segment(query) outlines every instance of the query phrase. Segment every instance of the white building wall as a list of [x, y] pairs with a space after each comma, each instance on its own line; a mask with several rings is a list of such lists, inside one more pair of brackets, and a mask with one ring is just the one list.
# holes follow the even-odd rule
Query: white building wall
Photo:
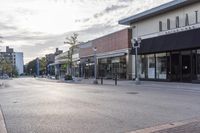
[[167, 31], [167, 19], [171, 19], [170, 20], [171, 29], [175, 29], [176, 28], [175, 21], [177, 16], [179, 16], [180, 20], [180, 27], [184, 27], [185, 25], [185, 18], [187, 13], [189, 17], [189, 23], [190, 25], [195, 24], [196, 20], [195, 15], [195, 11], [198, 11], [198, 22], [200, 22], [200, 2], [195, 4], [194, 4], [186, 7], [175, 10], [167, 13], [156, 16], [142, 21], [132, 24], [133, 33], [133, 37], [135, 38], [140, 37], [151, 34], [158, 33], [159, 31], [159, 21], [162, 21], [163, 25], [163, 30], [166, 31]]
[[19, 75], [24, 73], [24, 66], [23, 53], [21, 52], [15, 52], [15, 64]]
[[[152, 35], [160, 33], [159, 28], [159, 21], [162, 21], [163, 26], [162, 24], [163, 31], [167, 31], [167, 19], [170, 19], [170, 29], [176, 29], [176, 17], [179, 16], [179, 26], [181, 27], [185, 27], [185, 22], [186, 14], [188, 14], [189, 18], [189, 24], [191, 25], [196, 23], [196, 20], [195, 11], [198, 11], [198, 21], [200, 24], [200, 2], [195, 4], [194, 4], [186, 7], [177, 9], [167, 13], [163, 14], [138, 22], [134, 23], [131, 25], [132, 29], [132, 38], [136, 38], [140, 37], [143, 38], [144, 36], [145, 40], [147, 38], [151, 38], [151, 34]], [[135, 78], [135, 57], [136, 56], [132, 55], [132, 77]]]

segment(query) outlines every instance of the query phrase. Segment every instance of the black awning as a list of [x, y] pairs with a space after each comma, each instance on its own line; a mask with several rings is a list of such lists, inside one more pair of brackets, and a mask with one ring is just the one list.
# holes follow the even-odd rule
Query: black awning
[[195, 29], [193, 30], [187, 31], [171, 34], [148, 39], [142, 40], [141, 47], [140, 45], [139, 51], [138, 49], [139, 54], [145, 54], [152, 53], [163, 52], [179, 50], [189, 49], [200, 48], [200, 29]]

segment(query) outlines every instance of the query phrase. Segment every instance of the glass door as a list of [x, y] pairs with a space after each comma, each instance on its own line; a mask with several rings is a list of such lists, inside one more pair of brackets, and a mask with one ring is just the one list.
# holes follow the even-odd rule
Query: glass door
[[183, 51], [182, 53], [181, 51], [182, 65], [181, 63], [182, 77], [182, 81], [185, 82], [191, 82], [191, 77], [192, 79], [191, 75], [192, 75], [191, 71], [192, 73], [191, 68], [191, 51]]
[[178, 52], [174, 52], [172, 53], [171, 54], [171, 81], [180, 81], [181, 80], [181, 76], [179, 75], [181, 75], [180, 66], [180, 53]]

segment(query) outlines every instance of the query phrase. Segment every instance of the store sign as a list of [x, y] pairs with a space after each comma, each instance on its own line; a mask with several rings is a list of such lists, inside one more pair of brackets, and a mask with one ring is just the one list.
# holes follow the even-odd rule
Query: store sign
[[185, 31], [191, 30], [194, 29], [200, 28], [200, 24], [196, 25], [195, 25], [183, 27], [175, 29], [170, 30], [165, 32], [165, 34], [171, 34], [180, 32]]
[[145, 39], [157, 37], [161, 36], [166, 35], [177, 33], [191, 30], [195, 29], [199, 29], [200, 28], [200, 24], [196, 24], [192, 25], [179, 28], [174, 29], [161, 32], [157, 33], [150, 34], [142, 36], [140, 37], [143, 39]]

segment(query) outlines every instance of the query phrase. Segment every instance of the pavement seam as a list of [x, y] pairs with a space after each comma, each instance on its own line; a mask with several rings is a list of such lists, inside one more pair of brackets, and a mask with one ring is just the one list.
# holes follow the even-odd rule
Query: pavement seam
[[200, 122], [200, 118], [194, 118], [196, 119], [187, 120], [179, 122], [170, 123], [162, 125], [160, 125], [156, 126], [143, 129], [140, 129], [135, 131], [127, 132], [128, 133], [151, 133], [159, 131], [173, 128], [185, 125], [191, 123], [196, 122]]
[[7, 133], [6, 123], [5, 122], [5, 117], [4, 117], [1, 105], [0, 106], [0, 133]]

